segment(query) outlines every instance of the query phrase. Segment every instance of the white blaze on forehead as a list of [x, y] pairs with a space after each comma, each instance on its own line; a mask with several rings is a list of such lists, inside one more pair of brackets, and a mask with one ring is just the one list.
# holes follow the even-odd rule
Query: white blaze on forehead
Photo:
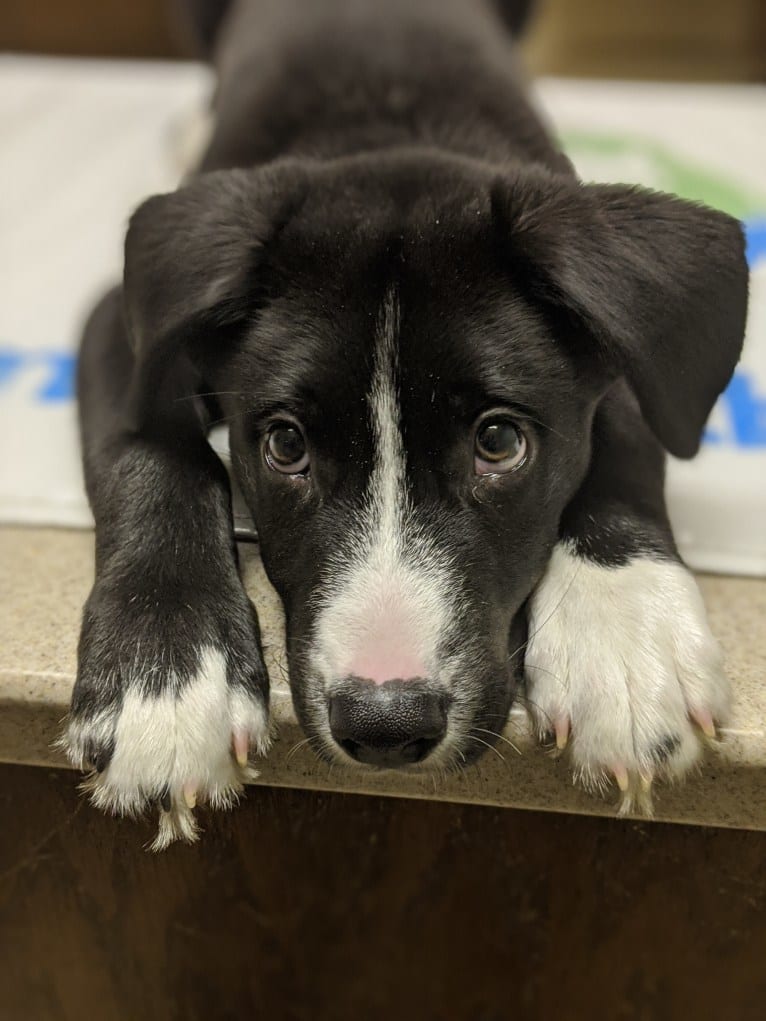
[[391, 679], [430, 676], [436, 669], [435, 657], [451, 616], [450, 584], [446, 565], [436, 555], [433, 542], [414, 522], [407, 490], [405, 458], [398, 393], [399, 310], [395, 292], [391, 288], [384, 298], [377, 323], [374, 368], [368, 401], [375, 457], [358, 526], [347, 538], [345, 549], [337, 551], [335, 566], [327, 578], [325, 600], [315, 624], [314, 663], [327, 683], [353, 674], [380, 682]]
[[402, 531], [407, 501], [405, 456], [401, 427], [401, 415], [398, 397], [398, 363], [399, 309], [395, 294], [389, 289], [382, 306], [377, 329], [375, 363], [370, 394], [368, 398], [374, 439], [375, 459], [369, 487], [369, 500], [379, 541], [393, 552], [399, 553], [402, 541]]

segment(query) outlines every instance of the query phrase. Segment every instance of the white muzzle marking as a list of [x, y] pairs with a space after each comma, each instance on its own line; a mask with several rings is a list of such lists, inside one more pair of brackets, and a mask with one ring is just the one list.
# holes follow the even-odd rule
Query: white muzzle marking
[[326, 586], [327, 594], [316, 620], [311, 662], [327, 688], [347, 676], [359, 676], [381, 683], [390, 679], [424, 678], [439, 675], [438, 651], [453, 615], [454, 592], [448, 561], [414, 519], [407, 486], [398, 392], [398, 362], [399, 310], [394, 290], [388, 290], [378, 320], [374, 369], [368, 401], [374, 441], [374, 463], [357, 527], [334, 556]]

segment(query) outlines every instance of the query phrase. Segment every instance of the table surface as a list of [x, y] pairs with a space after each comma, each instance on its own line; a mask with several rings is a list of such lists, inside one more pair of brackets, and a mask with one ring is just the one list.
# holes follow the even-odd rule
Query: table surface
[[[60, 753], [52, 748], [65, 716], [75, 673], [77, 640], [81, 608], [93, 578], [93, 536], [87, 531], [9, 528], [0, 530], [0, 761], [42, 765], [66, 765]], [[574, 787], [566, 757], [554, 759], [535, 744], [524, 709], [513, 710], [506, 733], [519, 752], [505, 744], [465, 772], [443, 778], [417, 777], [388, 772], [368, 773], [322, 764], [307, 747], [294, 747], [303, 739], [292, 709], [284, 665], [282, 609], [265, 576], [256, 548], [242, 548], [244, 582], [259, 611], [267, 660], [272, 680], [272, 708], [279, 734], [271, 754], [261, 764], [259, 782], [275, 786], [359, 792], [578, 813], [607, 815], [616, 813], [616, 792], [602, 800]], [[701, 770], [682, 785], [660, 787], [655, 798], [655, 819], [766, 830], [766, 580], [700, 575], [699, 582], [709, 610], [712, 627], [724, 647], [734, 692], [733, 714], [716, 748], [709, 751]]]

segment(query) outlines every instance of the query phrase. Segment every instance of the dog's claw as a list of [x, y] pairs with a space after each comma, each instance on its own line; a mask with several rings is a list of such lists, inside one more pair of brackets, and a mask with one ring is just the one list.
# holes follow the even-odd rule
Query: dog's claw
[[196, 805], [197, 789], [195, 783], [190, 782], [183, 785], [183, 795], [186, 806], [190, 809], [194, 809]]
[[712, 716], [709, 710], [695, 710], [691, 712], [692, 719], [695, 721], [707, 738], [712, 739], [716, 739], [716, 731]]
[[629, 785], [629, 779], [627, 771], [625, 767], [621, 765], [613, 767], [613, 774], [619, 789], [623, 793], [627, 792]]
[[248, 759], [248, 736], [246, 732], [242, 730], [235, 730], [233, 734], [233, 742], [235, 757], [239, 766], [243, 768], [247, 765]]
[[653, 809], [652, 786], [655, 778], [653, 772], [639, 772], [639, 777], [640, 791], [638, 799], [638, 804], [643, 814], [648, 817], [652, 816], [654, 811]]
[[561, 717], [556, 720], [554, 725], [556, 746], [559, 751], [563, 750], [567, 745], [569, 737], [570, 722], [568, 717]]

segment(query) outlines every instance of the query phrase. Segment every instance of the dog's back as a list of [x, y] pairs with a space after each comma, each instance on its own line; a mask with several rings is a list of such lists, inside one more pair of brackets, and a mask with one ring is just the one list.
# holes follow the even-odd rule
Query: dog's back
[[[235, 6], [234, 0], [179, 0], [186, 25], [200, 53], [209, 58], [214, 50], [222, 22]], [[494, 0], [493, 6], [498, 15], [509, 29], [516, 35], [524, 28], [533, 6], [533, 0]]]
[[518, 157], [567, 171], [568, 163], [551, 142], [525, 94], [509, 29], [519, 29], [530, 4], [475, 0], [349, 0], [242, 0], [219, 7], [220, 22], [196, 22], [210, 40], [219, 77], [215, 131], [202, 170], [257, 164], [284, 155], [329, 157], [396, 146], [420, 145], [500, 163]]

